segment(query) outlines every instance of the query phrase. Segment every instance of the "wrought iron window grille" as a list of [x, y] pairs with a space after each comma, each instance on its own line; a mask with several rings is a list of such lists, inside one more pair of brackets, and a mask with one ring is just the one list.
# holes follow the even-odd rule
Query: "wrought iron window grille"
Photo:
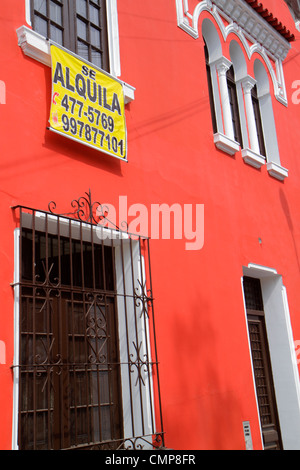
[[[50, 201], [48, 204], [48, 209], [50, 214], [61, 217], [63, 216], [77, 219], [82, 222], [93, 224], [98, 224], [104, 221], [108, 222], [110, 226], [120, 231], [121, 229], [116, 225], [108, 218], [109, 210], [108, 206], [103, 206], [100, 202], [96, 201], [92, 201], [91, 189], [90, 191], [84, 193], [84, 196], [81, 196], [77, 199], [72, 199], [71, 204], [72, 210], [68, 212], [63, 213], [59, 213], [55, 212], [57, 206], [55, 201]], [[127, 234], [128, 232], [128, 225], [125, 221], [121, 224]]]
[[[127, 230], [122, 231], [109, 220], [108, 208], [92, 200], [91, 190], [71, 202], [71, 211], [56, 213], [56, 202], [50, 201], [47, 212], [19, 205], [12, 207], [18, 221], [16, 270], [18, 274], [13, 285], [18, 305], [19, 330], [13, 367], [18, 395], [15, 411], [18, 416], [18, 449], [144, 449], [165, 447], [162, 417], [152, 289], [149, 238], [135, 235], [133, 239]], [[97, 224], [105, 222], [111, 226], [106, 231], [118, 231], [119, 237], [97, 239]]]

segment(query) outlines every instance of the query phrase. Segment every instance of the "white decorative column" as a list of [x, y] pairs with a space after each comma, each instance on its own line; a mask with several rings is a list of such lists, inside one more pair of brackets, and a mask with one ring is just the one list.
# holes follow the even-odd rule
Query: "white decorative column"
[[256, 82], [252, 77], [248, 76], [242, 80], [242, 85], [244, 96], [245, 105], [246, 111], [246, 118], [249, 138], [250, 144], [250, 149], [246, 148], [242, 149], [242, 156], [245, 162], [256, 168], [260, 168], [261, 166], [265, 164], [265, 158], [260, 155], [260, 150], [258, 138], [254, 111], [252, 98], [251, 93], [252, 88], [255, 86]]
[[210, 67], [214, 67], [219, 86], [216, 91], [219, 95], [221, 108], [221, 123], [218, 123], [218, 132], [214, 136], [214, 142], [217, 148], [225, 152], [230, 155], [234, 155], [238, 151], [240, 147], [239, 143], [235, 141], [230, 103], [227, 81], [227, 76], [226, 74], [232, 64], [229, 60], [224, 57], [221, 57], [214, 62]]
[[252, 88], [255, 86], [256, 82], [252, 77], [248, 76], [243, 80], [242, 84], [244, 95], [246, 111], [250, 144], [251, 148], [255, 153], [260, 154], [259, 142], [258, 140], [256, 124], [251, 93]]
[[224, 57], [223, 57], [216, 62], [216, 69], [218, 73], [220, 92], [222, 109], [223, 111], [223, 119], [224, 125], [225, 135], [234, 141], [234, 133], [232, 119], [227, 82], [227, 78], [226, 74], [229, 69], [231, 65], [230, 61]]

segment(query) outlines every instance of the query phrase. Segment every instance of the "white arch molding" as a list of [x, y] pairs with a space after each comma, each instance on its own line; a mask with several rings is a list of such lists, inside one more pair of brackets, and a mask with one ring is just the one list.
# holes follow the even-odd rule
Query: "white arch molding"
[[[193, 11], [189, 11], [189, 0], [175, 0], [177, 12], [177, 25], [196, 40], [199, 36], [199, 18], [203, 12], [207, 12], [213, 17], [217, 24], [225, 42], [230, 34], [233, 33], [240, 39], [249, 60], [250, 60], [254, 53], [259, 53], [267, 68], [273, 83], [274, 95], [278, 101], [287, 106], [287, 97], [282, 64], [288, 53], [291, 47], [288, 41], [286, 40], [273, 28], [252, 8], [242, 0], [204, 0], [198, 3]], [[273, 70], [272, 61], [274, 64], [276, 72]], [[252, 43], [251, 47], [248, 42]]]
[[[217, 131], [214, 135], [214, 142], [217, 148], [232, 156], [241, 149], [241, 154], [244, 161], [255, 168], [260, 169], [265, 163], [270, 176], [282, 181], [288, 176], [288, 170], [281, 166], [272, 103], [271, 89], [278, 101], [287, 106], [286, 93], [282, 70], [282, 62], [290, 47], [289, 43], [274, 30], [247, 4], [243, 2], [243, 7], [248, 6], [247, 15], [240, 9], [239, 14], [245, 24], [247, 18], [247, 24], [252, 20], [254, 34], [260, 38], [264, 37], [269, 51], [259, 43], [230, 17], [222, 11], [213, 3], [209, 0], [202, 1], [197, 4], [192, 15], [188, 9], [188, 0], [177, 0], [178, 25], [195, 39], [202, 35], [207, 47]], [[234, 70], [242, 138], [242, 142], [236, 142], [233, 135], [232, 119], [226, 82], [226, 72], [232, 64]], [[266, 151], [266, 156], [260, 155], [257, 131], [251, 94], [251, 89], [257, 84], [260, 111]], [[272, 31], [268, 31], [262, 36], [261, 30], [257, 28], [253, 18], [253, 14], [257, 15]], [[225, 42], [230, 40], [229, 48], [230, 60], [223, 56], [221, 37]], [[256, 55], [254, 66], [254, 77], [248, 76], [248, 64], [254, 53]], [[229, 0], [229, 4], [234, 7], [242, 0]], [[209, 12], [200, 23], [200, 17], [203, 12]], [[237, 13], [231, 10], [231, 14], [237, 19]]]

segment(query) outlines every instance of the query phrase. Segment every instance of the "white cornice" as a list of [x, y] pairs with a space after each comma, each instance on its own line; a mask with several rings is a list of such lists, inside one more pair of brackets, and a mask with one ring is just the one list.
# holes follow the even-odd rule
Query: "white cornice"
[[[223, 30], [224, 39], [226, 39], [227, 35], [233, 31], [245, 37], [254, 44], [257, 43], [273, 57], [282, 61], [285, 59], [291, 47], [288, 41], [280, 34], [249, 5], [243, 0], [207, 0], [199, 1], [193, 12], [189, 11], [188, 0], [176, 0], [177, 9], [178, 25], [195, 38], [199, 37], [198, 24], [199, 17], [202, 11], [209, 11], [215, 18]], [[221, 18], [225, 19], [230, 24], [225, 28]]]
[[245, 35], [249, 35], [249, 38], [260, 44], [271, 54], [281, 60], [285, 59], [290, 49], [290, 43], [265, 20], [247, 3], [243, 0], [214, 0], [213, 3], [235, 23], [242, 29]]

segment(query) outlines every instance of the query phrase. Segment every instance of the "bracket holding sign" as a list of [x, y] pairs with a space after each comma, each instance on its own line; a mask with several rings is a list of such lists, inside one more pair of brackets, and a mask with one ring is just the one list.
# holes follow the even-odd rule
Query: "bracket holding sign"
[[50, 130], [66, 136], [71, 139], [123, 160], [127, 161], [127, 140], [123, 86], [121, 82], [64, 49], [51, 44], [52, 74], [52, 94], [50, 116]]

